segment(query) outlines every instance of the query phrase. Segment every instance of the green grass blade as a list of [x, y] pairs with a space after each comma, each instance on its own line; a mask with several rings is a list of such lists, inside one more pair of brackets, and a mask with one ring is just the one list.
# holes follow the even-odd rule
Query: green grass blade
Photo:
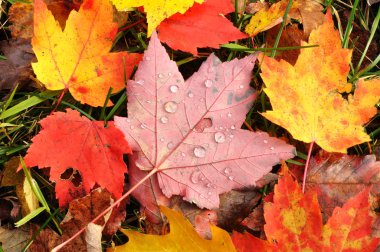
[[45, 207], [40, 207], [36, 209], [23, 218], [19, 221], [15, 223], [15, 227], [19, 227], [25, 224], [38, 215], [45, 210]]

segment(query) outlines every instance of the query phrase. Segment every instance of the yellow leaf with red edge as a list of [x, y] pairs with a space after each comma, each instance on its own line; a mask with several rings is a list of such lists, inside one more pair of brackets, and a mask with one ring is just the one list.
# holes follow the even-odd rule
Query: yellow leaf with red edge
[[[35, 0], [34, 7], [34, 35], [32, 39], [32, 45], [38, 61], [32, 65], [37, 78], [50, 90], [68, 90], [76, 100], [94, 106], [103, 106], [110, 88], [112, 87], [114, 93], [125, 87], [124, 76], [128, 78], [134, 67], [140, 59], [140, 54], [129, 54], [125, 52], [109, 53], [118, 28], [116, 23], [112, 22], [113, 14], [112, 5], [106, 0], [85, 0], [78, 12], [73, 9], [68, 18], [63, 32], [58, 22], [47, 8], [43, 0]], [[113, 105], [110, 101], [107, 105]]]
[[149, 0], [111, 0], [118, 10], [122, 11], [132, 7], [138, 7], [143, 6], [144, 10], [147, 14], [148, 28], [148, 35], [149, 37], [159, 24], [165, 19], [177, 13], [184, 14], [195, 2], [201, 4], [205, 0], [180, 0], [182, 1], [174, 0], [153, 0], [155, 1]]
[[187, 251], [207, 252], [211, 251], [226, 252], [232, 252], [236, 251], [232, 242], [230, 235], [225, 231], [213, 225], [210, 225], [212, 236], [212, 240], [207, 240], [200, 237], [194, 229], [191, 223], [182, 215], [177, 211], [161, 206], [161, 210], [167, 218], [170, 224], [170, 233], [165, 235], [151, 235], [129, 230], [122, 229], [121, 231], [128, 236], [128, 242], [123, 245], [108, 249], [107, 252], [116, 251], [137, 251], [141, 252], [152, 251], [164, 251], [168, 252]]
[[313, 45], [318, 45], [318, 47], [302, 49], [297, 61], [294, 66], [283, 60], [279, 61], [268, 57], [262, 58], [261, 75], [266, 87], [264, 90], [270, 99], [273, 111], [268, 111], [262, 114], [266, 118], [288, 130], [294, 138], [306, 142], [316, 142], [320, 147], [329, 152], [337, 152], [346, 153], [348, 147], [371, 140], [362, 127], [377, 111], [374, 105], [380, 100], [380, 78], [365, 81], [360, 79], [356, 84], [356, 89], [354, 95], [349, 94], [346, 99], [338, 92], [347, 89], [347, 77], [352, 50], [341, 48], [341, 43], [338, 31], [334, 30], [331, 14], [327, 14], [325, 22], [311, 33], [308, 43], [302, 42], [302, 46]]
[[264, 207], [264, 217], [266, 221], [264, 228], [266, 236], [268, 240], [264, 241], [247, 234], [234, 233], [232, 239], [236, 248], [240, 252], [250, 251], [247, 248], [263, 248], [257, 251], [327, 251], [331, 252], [340, 251], [374, 251], [380, 239], [371, 237], [371, 226], [373, 218], [369, 213], [370, 209], [368, 199], [369, 190], [364, 190], [346, 202], [342, 208], [337, 207], [328, 221], [326, 225], [322, 226], [322, 218], [317, 198], [317, 193], [314, 191], [309, 191], [303, 194], [301, 188], [288, 171], [285, 165], [283, 167], [284, 175], [279, 180], [278, 184], [275, 188], [273, 203], [267, 203]]

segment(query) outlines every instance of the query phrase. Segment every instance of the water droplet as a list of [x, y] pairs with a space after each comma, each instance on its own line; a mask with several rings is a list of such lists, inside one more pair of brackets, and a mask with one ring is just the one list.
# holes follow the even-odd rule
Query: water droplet
[[269, 142], [266, 140], [262, 141], [266, 144]]
[[270, 150], [273, 150], [276, 149], [272, 146], [271, 148], [270, 146]]
[[126, 119], [126, 120], [129, 124], [131, 121], [130, 119]]
[[140, 128], [145, 129], [146, 127], [146, 126], [143, 122], [141, 125], [140, 123]]
[[229, 176], [228, 179], [232, 181], [234, 178], [233, 176]]
[[220, 132], [216, 132], [214, 136], [215, 140], [217, 143], [221, 143], [225, 142], [225, 137], [224, 133]]
[[229, 167], [226, 167], [224, 170], [225, 175], [226, 174], [230, 174], [232, 171], [233, 170]]
[[168, 76], [172, 76], [172, 73], [170, 72], [169, 71]]
[[169, 149], [172, 149], [174, 146], [173, 142], [169, 142], [167, 145], [168, 150]]
[[206, 156], [206, 149], [204, 147], [200, 146], [196, 147], [195, 147], [193, 151], [195, 156], [199, 158], [202, 158]]
[[132, 125], [131, 124], [130, 129], [134, 130], [132, 129], [136, 128]]
[[166, 124], [168, 122], [168, 118], [164, 116], [160, 118], [160, 122], [164, 124]]
[[234, 129], [235, 129], [235, 126], [233, 125], [229, 128]]
[[206, 186], [208, 188], [212, 187], [211, 186], [211, 183], [207, 183]]
[[207, 79], [204, 83], [207, 88], [211, 87], [213, 85], [213, 81], [209, 79]]
[[232, 117], [232, 113], [229, 112], [227, 115], [228, 117]]
[[170, 92], [175, 93], [177, 93], [179, 89], [180, 88], [176, 85], [171, 85], [170, 88]]
[[160, 138], [160, 141], [163, 142], [164, 140], [164, 138]]
[[143, 80], [139, 80], [135, 82], [138, 83], [136, 84], [142, 85], [146, 82]]
[[229, 137], [230, 137], [231, 139], [235, 136], [231, 134]]
[[168, 101], [170, 102], [166, 102], [164, 105], [164, 108], [166, 112], [171, 113], [175, 113], [177, 109], [177, 104], [175, 102], [171, 101]]
[[242, 89], [245, 87], [242, 85], [240, 85], [239, 88]]
[[200, 174], [199, 177], [201, 181], [207, 180], [206, 179], [206, 177], [202, 174]]
[[181, 156], [184, 157], [186, 156], [186, 153], [182, 152], [181, 151]]
[[190, 90], [187, 95], [189, 98], [193, 98], [194, 96], [194, 95]]
[[221, 130], [223, 130], [223, 127], [221, 126], [218, 128]]
[[159, 77], [157, 78], [163, 78], [165, 76], [161, 73], [160, 72], [157, 76]]
[[147, 100], [146, 103], [150, 104], [152, 102], [149, 100]]
[[146, 61], [150, 61], [152, 59], [148, 56], [146, 56], [145, 59]]
[[190, 179], [192, 183], [197, 184], [199, 181], [199, 176], [200, 172], [199, 171], [195, 171], [190, 175]]
[[202, 199], [206, 197], [202, 194], [200, 194], [200, 198], [202, 198]]
[[206, 194], [211, 195], [213, 193], [210, 191]]

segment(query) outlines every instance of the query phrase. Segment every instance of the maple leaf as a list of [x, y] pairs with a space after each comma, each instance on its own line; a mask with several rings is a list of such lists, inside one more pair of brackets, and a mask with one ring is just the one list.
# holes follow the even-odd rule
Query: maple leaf
[[336, 206], [341, 206], [351, 197], [352, 197], [364, 189], [371, 189], [371, 194], [379, 198], [380, 194], [380, 162], [376, 161], [376, 157], [373, 155], [361, 156], [352, 156], [339, 153], [328, 153], [321, 150], [316, 156], [311, 159], [310, 164], [310, 169], [306, 181], [306, 190], [316, 190], [318, 193], [318, 197], [322, 212], [328, 216], [332, 214], [333, 210]]
[[209, 0], [201, 4], [195, 3], [186, 13], [182, 14], [178, 13], [163, 21], [158, 28], [159, 37], [161, 41], [169, 45], [172, 49], [185, 51], [197, 55], [197, 48], [206, 47], [219, 48], [219, 45], [233, 40], [242, 39], [247, 37], [244, 33], [240, 32], [230, 21], [220, 14], [227, 14], [234, 11], [234, 6], [230, 0]]
[[139, 232], [122, 229], [121, 230], [124, 234], [128, 236], [129, 241], [125, 244], [120, 246], [116, 246], [115, 249], [109, 249], [106, 251], [181, 251], [231, 251], [235, 251], [235, 250], [228, 232], [213, 225], [210, 225], [212, 236], [212, 240], [208, 240], [201, 238], [193, 228], [191, 224], [184, 216], [177, 212], [166, 207], [161, 207], [161, 211], [165, 214], [170, 224], [170, 233], [162, 236], [154, 235], [147, 235]]
[[278, 163], [282, 159], [287, 159], [293, 156], [293, 147], [263, 132], [251, 132], [239, 129], [256, 96], [255, 92], [249, 85], [252, 69], [256, 59], [255, 55], [223, 63], [215, 56], [211, 55], [196, 73], [185, 82], [182, 77], [175, 62], [171, 60], [157, 38], [157, 34], [153, 32], [150, 43], [133, 81], [128, 81], [128, 118], [115, 117], [115, 125], [123, 131], [133, 151], [138, 153], [137, 166], [141, 169], [158, 171], [158, 182], [165, 196], [180, 195], [187, 201], [196, 203], [199, 207], [217, 208], [219, 204], [219, 195], [232, 189], [255, 185], [256, 181], [271, 170], [273, 165]]
[[315, 142], [326, 151], [345, 153], [347, 148], [370, 140], [369, 136], [364, 132], [362, 125], [378, 112], [374, 106], [380, 97], [380, 78], [367, 81], [359, 80], [354, 95], [349, 94], [347, 100], [337, 91], [345, 89], [347, 85], [346, 77], [348, 73], [351, 54], [351, 49], [342, 49], [338, 31], [334, 30], [331, 14], [327, 14], [325, 23], [311, 33], [309, 43], [304, 42], [300, 43], [305, 46], [310, 45], [319, 45], [315, 47], [302, 50], [294, 66], [284, 61], [280, 61], [267, 57], [263, 58], [261, 67], [262, 71], [261, 76], [266, 86], [264, 90], [270, 99], [273, 111], [268, 111], [262, 114], [266, 118], [288, 130], [294, 138], [308, 143]]
[[143, 6], [144, 10], [147, 14], [148, 28], [148, 35], [149, 37], [156, 28], [164, 19], [168, 18], [176, 13], [180, 13], [182, 14], [186, 12], [194, 3], [202, 3], [204, 0], [184, 0], [180, 1], [174, 0], [157, 0], [153, 1], [149, 0], [111, 0], [118, 10], [121, 11], [126, 10], [127, 8]]
[[303, 194], [299, 185], [293, 179], [288, 171], [286, 166], [284, 166], [284, 175], [275, 187], [274, 199], [274, 203], [267, 203], [264, 207], [264, 215], [266, 222], [264, 229], [268, 240], [264, 241], [246, 234], [234, 234], [232, 239], [238, 251], [246, 251], [247, 245], [263, 247], [267, 251], [374, 251], [380, 239], [370, 237], [373, 217], [369, 213], [368, 190], [364, 190], [347, 201], [342, 208], [336, 207], [331, 217], [323, 227], [322, 224], [322, 218], [317, 198], [316, 191], [309, 191]]
[[[65, 206], [74, 198], [87, 194], [96, 183], [110, 192], [117, 198], [121, 197], [124, 181], [124, 175], [127, 171], [126, 166], [123, 160], [123, 154], [132, 153], [127, 143], [124, 139], [123, 135], [118, 129], [114, 127], [113, 122], [108, 122], [108, 126], [105, 129], [103, 121], [91, 121], [85, 117], [81, 117], [79, 112], [67, 108], [67, 113], [61, 112], [57, 112], [40, 121], [42, 129], [39, 134], [33, 137], [31, 146], [28, 150], [24, 160], [26, 165], [30, 167], [37, 166], [40, 168], [50, 167], [50, 180], [56, 181], [56, 196], [59, 200], [60, 206]], [[78, 177], [82, 179], [82, 184], [75, 181]]]
[[[129, 54], [125, 52], [109, 53], [117, 31], [117, 24], [112, 21], [113, 8], [108, 0], [85, 0], [81, 6], [79, 13], [73, 10], [70, 14], [63, 32], [60, 26], [42, 0], [35, 0], [34, 5], [34, 36], [32, 40], [33, 49], [39, 62], [31, 64], [38, 79], [50, 90], [69, 90], [76, 100], [94, 106], [103, 106], [108, 92], [112, 86], [114, 94], [125, 87], [124, 76], [129, 77], [134, 65], [140, 60], [139, 54]], [[112, 106], [112, 101], [107, 104]]]

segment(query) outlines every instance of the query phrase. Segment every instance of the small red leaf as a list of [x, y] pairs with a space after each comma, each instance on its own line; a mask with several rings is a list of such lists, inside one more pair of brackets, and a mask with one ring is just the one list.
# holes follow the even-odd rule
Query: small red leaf
[[231, 41], [245, 38], [248, 36], [241, 32], [227, 19], [222, 15], [234, 12], [234, 6], [230, 0], [209, 0], [201, 4], [196, 3], [184, 14], [178, 13], [163, 21], [158, 27], [159, 37], [161, 41], [168, 44], [172, 49], [185, 51], [197, 55], [197, 48], [208, 47], [215, 48], [219, 48], [219, 45]]
[[60, 206], [65, 206], [74, 198], [85, 195], [97, 184], [106, 189], [118, 199], [122, 194], [124, 179], [124, 174], [128, 171], [123, 159], [123, 154], [131, 153], [131, 149], [120, 131], [114, 127], [113, 122], [108, 122], [108, 126], [104, 128], [104, 122], [100, 121], [91, 121], [85, 117], [81, 117], [79, 112], [67, 108], [67, 113], [57, 112], [40, 121], [42, 128], [39, 134], [32, 139], [32, 144], [25, 157], [25, 164], [30, 167], [37, 166], [40, 168], [50, 167], [50, 180], [56, 181], [56, 196], [59, 200]]

